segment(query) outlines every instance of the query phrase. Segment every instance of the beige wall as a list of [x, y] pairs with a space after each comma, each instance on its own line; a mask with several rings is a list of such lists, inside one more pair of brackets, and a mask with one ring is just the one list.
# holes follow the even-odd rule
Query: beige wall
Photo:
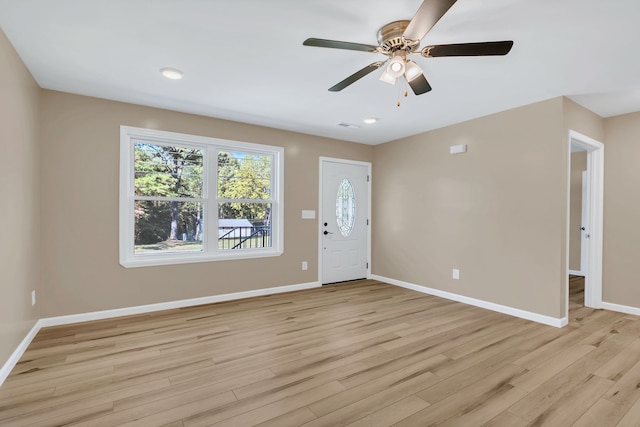
[[581, 152], [575, 152], [571, 154], [570, 196], [570, 216], [569, 237], [570, 241], [569, 258], [569, 270], [581, 271], [581, 253], [582, 233], [580, 229], [582, 225], [582, 172], [587, 170], [587, 151]]
[[[43, 252], [43, 317], [55, 316], [140, 305], [287, 285], [315, 282], [318, 274], [317, 265], [318, 231], [316, 220], [301, 220], [301, 209], [318, 209], [318, 177], [319, 155], [365, 161], [372, 161], [373, 147], [261, 127], [51, 91], [42, 91], [42, 144], [43, 222], [42, 248]], [[285, 148], [285, 238], [284, 253], [281, 257], [238, 261], [224, 261], [179, 265], [124, 269], [118, 262], [118, 231], [119, 125], [134, 126], [280, 146]], [[301, 271], [301, 263], [304, 259], [309, 262], [309, 271]]]
[[2, 174], [0, 181], [0, 222], [2, 226], [3, 243], [0, 247], [0, 345], [0, 366], [2, 366], [35, 323], [39, 315], [37, 308], [31, 306], [31, 290], [38, 290], [39, 234], [38, 144], [38, 108], [40, 89], [0, 29], [0, 142], [2, 149], [0, 157], [0, 170]]
[[605, 138], [604, 127], [604, 120], [599, 116], [567, 98], [563, 98], [563, 119], [566, 131], [573, 130], [598, 141], [604, 143]]
[[638, 222], [640, 215], [640, 112], [605, 119], [605, 125], [606, 145], [605, 143], [604, 213], [603, 301], [633, 307], [640, 308], [640, 289], [637, 269], [640, 258], [640, 229]]
[[[383, 276], [557, 318], [564, 316], [564, 289], [566, 281], [566, 226], [567, 140], [563, 120], [563, 98], [557, 98], [436, 130], [374, 147], [373, 273]], [[455, 144], [468, 144], [468, 153], [450, 156], [449, 147]], [[461, 280], [452, 280], [452, 268], [460, 268]]]

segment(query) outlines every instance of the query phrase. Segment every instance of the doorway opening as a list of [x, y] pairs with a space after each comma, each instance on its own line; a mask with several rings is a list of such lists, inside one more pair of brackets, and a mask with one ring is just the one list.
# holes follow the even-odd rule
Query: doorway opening
[[602, 252], [603, 230], [603, 187], [604, 165], [604, 145], [593, 139], [574, 131], [569, 131], [568, 187], [567, 216], [567, 246], [566, 312], [568, 318], [569, 310], [581, 307], [602, 308]]

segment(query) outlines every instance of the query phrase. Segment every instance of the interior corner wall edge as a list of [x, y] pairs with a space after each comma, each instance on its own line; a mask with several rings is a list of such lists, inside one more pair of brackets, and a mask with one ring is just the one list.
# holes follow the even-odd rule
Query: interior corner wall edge
[[39, 318], [38, 304], [34, 308], [31, 303], [31, 291], [39, 292], [39, 237], [40, 233], [39, 204], [40, 200], [38, 134], [39, 106], [41, 90], [0, 28], [0, 115], [0, 136], [3, 152], [0, 158], [0, 169], [2, 176], [0, 187], [0, 199], [9, 207], [2, 211], [3, 243], [0, 247], [1, 294], [0, 301], [0, 366], [8, 360]]

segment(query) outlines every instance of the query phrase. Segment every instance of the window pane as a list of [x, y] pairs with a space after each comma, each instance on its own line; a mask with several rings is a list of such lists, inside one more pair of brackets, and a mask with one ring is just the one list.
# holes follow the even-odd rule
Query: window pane
[[218, 197], [224, 199], [243, 199], [266, 200], [271, 198], [272, 155], [261, 155], [236, 152], [219, 152], [218, 157]]
[[201, 198], [203, 189], [203, 150], [193, 148], [174, 146], [165, 146], [144, 142], [135, 142], [134, 147], [134, 186], [136, 195], [168, 197], [186, 197]]
[[156, 253], [165, 251], [202, 251], [203, 247], [203, 218], [202, 203], [190, 202], [175, 202], [137, 200], [134, 207], [135, 223], [135, 253]]
[[267, 203], [220, 203], [219, 208], [218, 247], [222, 250], [272, 247], [271, 232], [271, 204]]

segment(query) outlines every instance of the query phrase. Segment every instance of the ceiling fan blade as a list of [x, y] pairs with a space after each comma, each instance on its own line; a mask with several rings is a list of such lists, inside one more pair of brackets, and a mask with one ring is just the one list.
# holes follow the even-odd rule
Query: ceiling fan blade
[[421, 55], [428, 58], [433, 57], [473, 56], [487, 56], [506, 55], [511, 49], [513, 45], [513, 41], [497, 41], [495, 42], [485, 42], [473, 43], [453, 44], [426, 46], [421, 51]]
[[360, 79], [377, 69], [385, 63], [383, 62], [374, 62], [355, 73], [328, 89], [329, 91], [336, 92], [340, 91]]
[[330, 48], [350, 50], [370, 52], [377, 52], [378, 46], [356, 43], [314, 38], [309, 38], [303, 42], [303, 45], [310, 46]]
[[422, 4], [408, 25], [403, 34], [403, 38], [415, 41], [420, 41], [427, 33], [453, 5], [458, 0], [424, 0]]
[[415, 95], [423, 94], [432, 90], [430, 85], [423, 74], [421, 74], [417, 77], [408, 82]]

